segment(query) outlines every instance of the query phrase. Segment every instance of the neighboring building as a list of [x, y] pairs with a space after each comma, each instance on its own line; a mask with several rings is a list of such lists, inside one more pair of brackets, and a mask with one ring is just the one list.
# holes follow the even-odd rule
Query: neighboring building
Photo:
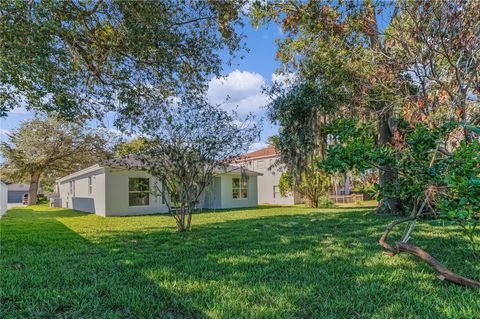
[[6, 213], [8, 204], [8, 186], [2, 181], [0, 181], [0, 217]]
[[[60, 198], [60, 206], [86, 212], [94, 213], [101, 216], [120, 216], [154, 214], [167, 212], [167, 207], [163, 201], [162, 196], [154, 196], [149, 190], [157, 187], [161, 189], [161, 183], [144, 170], [138, 169], [127, 169], [113, 160], [103, 165], [98, 164], [56, 180], [56, 192]], [[257, 176], [262, 174], [248, 170], [243, 170], [233, 165], [218, 171], [212, 184], [204, 191], [198, 208], [217, 209], [245, 207], [253, 207], [258, 205], [257, 194]]]
[[285, 197], [281, 196], [279, 188], [279, 181], [282, 173], [286, 171], [285, 165], [279, 163], [279, 155], [273, 146], [268, 147], [243, 155], [241, 160], [235, 164], [243, 166], [247, 169], [255, 171], [263, 174], [262, 176], [258, 176], [258, 204], [289, 205], [299, 204], [304, 202], [302, 198], [296, 193], [291, 193]]
[[[25, 195], [28, 195], [30, 185], [25, 183], [9, 183], [11, 184], [7, 184], [8, 190], [8, 203], [22, 203], [22, 200]], [[37, 191], [37, 195], [42, 193], [42, 189], [40, 185], [39, 186]]]

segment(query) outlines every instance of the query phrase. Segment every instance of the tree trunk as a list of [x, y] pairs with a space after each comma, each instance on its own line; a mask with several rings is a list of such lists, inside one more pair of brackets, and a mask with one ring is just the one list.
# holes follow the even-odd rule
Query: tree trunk
[[[401, 201], [396, 197], [395, 190], [395, 185], [399, 174], [396, 172], [395, 168], [388, 165], [380, 166], [379, 175], [379, 184], [382, 191], [384, 193], [378, 207], [378, 212], [384, 214], [398, 214], [401, 210]], [[393, 136], [389, 125], [392, 115], [392, 111], [388, 110], [380, 113], [378, 117], [378, 127], [379, 135], [378, 142], [380, 146], [392, 144]]]
[[41, 173], [39, 172], [35, 172], [30, 175], [30, 183], [28, 197], [28, 205], [34, 205], [37, 203], [38, 197], [37, 197], [39, 181]]
[[[398, 214], [401, 210], [401, 203], [399, 199], [395, 197], [393, 192], [392, 194], [392, 189], [388, 190], [388, 188], [392, 188], [395, 185], [398, 175], [392, 167], [386, 165], [380, 167], [379, 176], [379, 186], [384, 193], [387, 187], [387, 197], [382, 196], [377, 212], [385, 214]], [[377, 107], [378, 117], [377, 119], [379, 135], [378, 142], [380, 146], [385, 145], [392, 144], [393, 138], [389, 123], [394, 114], [391, 109], [384, 109], [384, 105], [381, 107]], [[370, 5], [369, 9], [370, 33], [370, 44], [373, 50], [383, 51], [383, 44], [379, 36], [379, 31], [376, 16], [376, 9], [374, 5]]]

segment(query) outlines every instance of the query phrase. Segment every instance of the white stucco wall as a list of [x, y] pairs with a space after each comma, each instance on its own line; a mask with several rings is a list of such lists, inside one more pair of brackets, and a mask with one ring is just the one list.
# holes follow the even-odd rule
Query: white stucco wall
[[218, 176], [214, 178], [212, 183], [208, 186], [205, 189], [199, 200], [198, 208], [213, 209], [221, 209], [222, 201], [222, 196], [221, 198], [222, 191], [221, 182], [221, 178], [222, 177]]
[[[57, 182], [59, 197], [60, 195], [62, 207], [93, 213], [102, 216], [120, 216], [141, 215], [161, 213], [168, 213], [168, 206], [163, 203], [160, 195], [149, 194], [149, 205], [143, 206], [129, 206], [129, 178], [149, 178], [151, 190], [155, 189], [155, 185], [161, 184], [146, 171], [105, 168], [94, 168], [83, 172], [79, 172], [63, 178]], [[216, 176], [213, 183], [206, 190], [200, 199], [199, 208], [218, 209], [248, 207], [258, 206], [257, 187], [257, 176], [250, 175], [248, 185], [248, 198], [232, 199], [232, 178], [240, 178], [240, 174], [231, 174]], [[88, 177], [92, 177], [92, 192], [89, 194]], [[70, 181], [75, 184], [74, 191], [70, 192]]]
[[129, 188], [128, 178], [132, 177], [149, 178], [150, 180], [150, 188], [153, 189], [156, 182], [154, 178], [144, 171], [110, 169], [106, 169], [106, 216], [146, 215], [145, 214], [165, 213], [169, 211], [167, 207], [164, 203], [163, 205], [161, 196], [155, 196], [150, 193], [149, 206], [129, 206], [129, 199], [128, 186]]
[[291, 205], [301, 202], [297, 199], [292, 194], [283, 198], [278, 191], [274, 196], [274, 185], [279, 192], [278, 187], [281, 175], [285, 170], [285, 165], [272, 166], [278, 158], [275, 156], [256, 159], [250, 159], [243, 163], [242, 163], [246, 168], [264, 174], [258, 177], [258, 203], [261, 204], [287, 205]]
[[[105, 171], [102, 167], [101, 169], [83, 174], [74, 178], [63, 181], [58, 184], [58, 189], [62, 207], [74, 209], [86, 212], [94, 213], [101, 216], [105, 216]], [[89, 194], [88, 185], [88, 178], [92, 177], [92, 192]], [[74, 182], [74, 193], [70, 191], [70, 182]]]
[[220, 175], [221, 183], [221, 208], [225, 209], [228, 208], [253, 207], [258, 206], [257, 185], [257, 176], [249, 176], [248, 187], [248, 197], [235, 199], [232, 196], [232, 179], [241, 177], [239, 175]]

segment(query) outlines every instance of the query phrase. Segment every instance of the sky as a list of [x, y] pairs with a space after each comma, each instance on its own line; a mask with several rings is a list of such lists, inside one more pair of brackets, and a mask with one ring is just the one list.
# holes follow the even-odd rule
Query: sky
[[[278, 128], [270, 123], [266, 117], [266, 111], [264, 107], [267, 103], [267, 98], [262, 93], [262, 87], [270, 85], [275, 72], [280, 65], [275, 59], [276, 49], [275, 39], [281, 37], [281, 31], [277, 25], [264, 26], [258, 29], [252, 28], [247, 21], [243, 30], [246, 37], [245, 42], [249, 52], [242, 52], [243, 59], [236, 58], [231, 65], [224, 65], [223, 78], [211, 78], [207, 95], [211, 103], [220, 103], [225, 110], [235, 110], [240, 116], [253, 112], [258, 122], [262, 123], [263, 129], [259, 140], [252, 145], [251, 150], [263, 148], [268, 137], [277, 133]], [[0, 119], [0, 140], [5, 141], [9, 132], [19, 127], [21, 121], [33, 118], [34, 114], [21, 107], [8, 113], [8, 117]], [[103, 121], [107, 128], [113, 129], [112, 122], [108, 117]]]

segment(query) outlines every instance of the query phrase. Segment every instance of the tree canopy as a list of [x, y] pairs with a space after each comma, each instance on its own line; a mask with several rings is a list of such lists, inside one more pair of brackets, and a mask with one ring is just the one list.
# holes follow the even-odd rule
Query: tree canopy
[[242, 1], [110, 1], [97, 0], [93, 1], [0, 1], [0, 116], [5, 116], [8, 111], [23, 104], [27, 109], [52, 112], [69, 119], [84, 117], [99, 117], [108, 111], [116, 111], [120, 115], [117, 124], [133, 121], [143, 115], [143, 109], [150, 105], [156, 107], [169, 97], [184, 93], [191, 93], [202, 91], [209, 76], [219, 75], [222, 68], [221, 51], [233, 54], [241, 48], [241, 36], [235, 32], [235, 25], [240, 24]]
[[2, 177], [12, 182], [30, 182], [29, 199], [29, 204], [36, 204], [38, 183], [44, 177], [51, 182], [55, 177], [60, 177], [104, 160], [111, 154], [111, 141], [107, 132], [88, 128], [83, 125], [73, 122], [67, 122], [54, 118], [36, 118], [29, 121], [24, 121], [19, 128], [13, 131], [8, 137], [8, 142], [0, 142], [0, 150], [5, 162], [2, 168]]

